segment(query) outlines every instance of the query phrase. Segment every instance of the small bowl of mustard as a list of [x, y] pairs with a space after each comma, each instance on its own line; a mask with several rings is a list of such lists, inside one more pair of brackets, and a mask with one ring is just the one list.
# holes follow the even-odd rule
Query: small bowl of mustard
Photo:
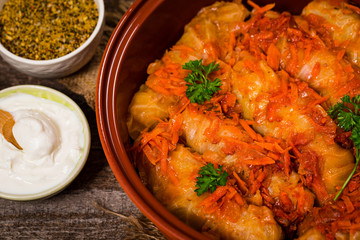
[[0, 54], [4, 60], [17, 70], [31, 76], [41, 78], [58, 78], [67, 76], [77, 71], [90, 61], [96, 50], [102, 38], [105, 21], [105, 9], [103, 0], [72, 0], [68, 1], [56, 0], [19, 1], [17, 0], [0, 0]]

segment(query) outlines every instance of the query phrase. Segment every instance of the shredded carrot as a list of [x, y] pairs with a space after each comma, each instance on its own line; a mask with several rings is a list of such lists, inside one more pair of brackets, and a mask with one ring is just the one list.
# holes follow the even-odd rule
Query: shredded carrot
[[254, 182], [255, 180], [255, 176], [254, 169], [251, 169], [250, 173], [249, 174], [247, 182], [250, 183]]
[[261, 7], [252, 1], [250, 0], [247, 1], [249, 5], [253, 7], [256, 11], [258, 13], [263, 13], [270, 10], [275, 7], [275, 3], [270, 4], [266, 5], [263, 7]]
[[356, 6], [346, 3], [344, 3], [345, 6], [353, 11], [358, 14], [360, 14], [360, 8]]
[[257, 135], [257, 140], [260, 142], [264, 142], [265, 141], [262, 135], [258, 134]]
[[143, 147], [143, 151], [149, 161], [154, 165], [156, 165], [156, 164], [159, 160], [156, 158], [154, 156], [152, 149], [151, 150], [150, 146], [147, 145]]
[[194, 49], [186, 45], [182, 44], [176, 44], [178, 45], [174, 45], [172, 48], [172, 50], [178, 50], [182, 52], [183, 53], [182, 57], [184, 58], [188, 56], [188, 53], [191, 53], [195, 51]]
[[248, 147], [258, 152], [259, 153], [264, 154], [262, 155], [266, 155], [268, 152], [267, 150], [260, 146], [255, 144], [249, 144]]
[[283, 209], [288, 212], [290, 212], [292, 209], [292, 203], [288, 195], [288, 193], [282, 191], [281, 193], [280, 191], [280, 194], [279, 199]]
[[289, 144], [291, 147], [296, 157], [298, 158], [302, 155], [298, 149], [298, 148], [295, 147], [295, 145], [292, 140], [289, 140]]
[[343, 57], [345, 54], [346, 50], [344, 49], [340, 50], [337, 54], [337, 60], [340, 61]]
[[262, 169], [256, 179], [257, 181], [262, 182], [263, 182], [266, 176], [265, 170], [264, 172]]
[[239, 193], [236, 193], [235, 196], [235, 200], [238, 204], [239, 206], [243, 206], [246, 202], [241, 196]]
[[264, 141], [272, 143], [276, 144], [275, 143], [279, 144], [283, 141], [282, 140], [269, 136], [265, 135], [263, 138], [263, 142]]
[[217, 59], [219, 57], [220, 53], [221, 50], [213, 43], [212, 42], [208, 42], [207, 43], [206, 42], [204, 46], [204, 50], [208, 55], [210, 60], [211, 59]]
[[305, 47], [304, 58], [304, 62], [309, 62], [311, 58], [312, 45], [311, 44], [307, 44]]
[[246, 194], [248, 191], [248, 189], [245, 182], [241, 179], [235, 171], [233, 171], [233, 175], [235, 178], [238, 185], [238, 186], [243, 193]]
[[266, 174], [263, 170], [259, 170], [261, 171], [258, 171], [257, 176], [253, 181], [249, 181], [250, 185], [249, 192], [251, 194], [255, 194], [257, 190], [259, 190], [260, 187], [266, 176]]
[[280, 65], [280, 57], [281, 57], [279, 49], [272, 43], [269, 47], [267, 53], [267, 62], [270, 67], [275, 70], [278, 70]]
[[186, 96], [182, 97], [180, 101], [176, 106], [171, 108], [170, 110], [169, 108], [170, 116], [171, 118], [173, 115], [177, 115], [182, 113], [190, 103], [190, 98], [189, 100]]
[[143, 133], [141, 141], [142, 146], [145, 146], [150, 140], [155, 138], [157, 136], [165, 131], [164, 129], [160, 128], [155, 128], [153, 131], [149, 132]]
[[316, 63], [313, 68], [311, 72], [311, 78], [314, 79], [319, 75], [321, 70], [321, 66], [319, 62], [316, 62]]
[[283, 71], [283, 70], [279, 72], [281, 83], [281, 88], [280, 88], [283, 95], [286, 96], [288, 92], [288, 85], [289, 77], [288, 73], [284, 72], [286, 71]]
[[221, 105], [222, 108], [225, 113], [229, 112], [230, 109], [234, 107], [235, 107], [236, 103], [236, 98], [235, 94], [231, 93], [226, 93], [225, 97], [224, 95], [223, 97], [220, 101]]
[[315, 105], [320, 105], [325, 102], [326, 102], [329, 98], [328, 94], [327, 96], [322, 97], [315, 100], [310, 103], [309, 103], [307, 107], [308, 111], [311, 111], [313, 107], [317, 106]]
[[249, 135], [252, 139], [257, 140], [257, 135], [255, 131], [248, 125], [248, 122], [242, 119], [240, 119], [239, 122], [241, 125]]
[[253, 125], [257, 123], [253, 120], [244, 119], [244, 121], [249, 125]]
[[355, 209], [354, 206], [351, 201], [349, 197], [345, 195], [343, 197], [342, 195], [342, 200], [343, 200], [346, 207], [348, 213], [352, 213]]
[[227, 196], [228, 196], [229, 199], [232, 199], [237, 193], [236, 189], [234, 187], [230, 186], [228, 188], [229, 192]]
[[167, 170], [167, 175], [168, 175], [171, 182], [176, 186], [177, 186], [181, 183], [180, 182], [179, 178], [178, 178], [176, 173], [172, 167], [168, 167]]
[[279, 144], [275, 142], [274, 144], [276, 151], [280, 153], [284, 153], [286, 150], [283, 149]]
[[274, 160], [268, 157], [265, 157], [256, 159], [248, 160], [244, 160], [240, 161], [242, 162], [249, 165], [267, 165], [274, 164], [275, 162]]
[[267, 156], [276, 161], [276, 160], [280, 160], [280, 155], [278, 154], [274, 154], [276, 153], [269, 152], [267, 155]]
[[146, 85], [155, 91], [160, 93], [166, 96], [172, 95], [176, 95], [181, 96], [185, 95], [186, 89], [186, 83], [184, 79], [188, 73], [188, 71], [183, 69], [180, 64], [174, 64], [169, 58], [167, 53], [162, 59], [164, 64], [159, 67], [153, 74], [150, 74], [146, 82]]
[[209, 139], [211, 143], [215, 144], [219, 142], [221, 140], [218, 136], [217, 134], [219, 130], [220, 122], [221, 121], [217, 118], [215, 118], [211, 123], [209, 127], [205, 129], [205, 131], [204, 135]]
[[254, 141], [254, 143], [269, 151], [275, 152], [276, 151], [275, 144], [273, 143], [264, 142], [260, 142]]
[[[297, 36], [295, 37], [301, 38], [303, 34], [300, 30], [289, 27], [288, 29], [287, 27], [287, 33], [290, 35]], [[299, 43], [301, 43], [300, 41]]]
[[179, 138], [179, 132], [181, 129], [183, 120], [183, 116], [179, 114], [174, 117], [172, 121], [171, 133], [172, 137], [171, 142], [172, 144], [176, 144], [178, 142]]
[[291, 162], [290, 155], [288, 151], [285, 151], [284, 155], [283, 159], [284, 157], [284, 170], [287, 177], [289, 177], [290, 173], [290, 166]]
[[224, 136], [223, 135], [222, 139], [225, 143], [225, 145], [222, 149], [222, 150], [225, 154], [230, 155], [234, 154], [237, 149], [241, 147], [248, 147], [248, 143], [240, 140], [236, 138]]
[[345, 85], [340, 88], [339, 89], [332, 97], [339, 98], [346, 94], [350, 93], [355, 90], [359, 91], [360, 86], [360, 82], [358, 78], [354, 78]]
[[296, 46], [291, 44], [290, 47], [290, 60], [287, 67], [288, 71], [292, 76], [296, 76], [298, 69], [298, 56]]
[[203, 200], [200, 204], [200, 206], [204, 206], [206, 208], [211, 206], [211, 205], [215, 203], [222, 197], [227, 193], [228, 189], [228, 187], [226, 186], [219, 186], [215, 191]]

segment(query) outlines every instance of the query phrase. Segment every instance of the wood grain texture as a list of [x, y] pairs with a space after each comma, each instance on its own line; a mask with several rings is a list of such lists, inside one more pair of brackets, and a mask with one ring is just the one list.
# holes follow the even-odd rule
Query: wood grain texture
[[[125, 193], [115, 178], [108, 164], [100, 143], [96, 123], [94, 110], [89, 106], [84, 96], [77, 94], [60, 82], [52, 79], [39, 79], [33, 78], [16, 71], [0, 58], [0, 90], [12, 86], [23, 84], [32, 84], [50, 87], [66, 94], [76, 102], [84, 112], [89, 122], [92, 138], [92, 144], [88, 160], [83, 170], [70, 186], [60, 193], [48, 199], [28, 202], [18, 202], [0, 199], [0, 239], [120, 239], [129, 238], [132, 228], [128, 222], [123, 220], [119, 217], [105, 212], [95, 207], [93, 203], [96, 202], [100, 205], [126, 216], [133, 216], [139, 219], [146, 219]], [[116, 16], [119, 20], [121, 15], [129, 4], [128, 0], [125, 5], [120, 3], [123, 1], [107, 0], [105, 4], [106, 10], [112, 17], [112, 22]], [[120, 13], [115, 11], [120, 5]], [[108, 28], [116, 27], [110, 23]], [[86, 71], [86, 67], [80, 71]]]

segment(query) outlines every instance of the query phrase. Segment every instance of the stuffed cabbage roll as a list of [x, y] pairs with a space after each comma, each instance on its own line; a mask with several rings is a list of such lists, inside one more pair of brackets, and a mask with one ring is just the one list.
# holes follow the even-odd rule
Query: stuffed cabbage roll
[[188, 72], [181, 67], [190, 60], [203, 58], [205, 62], [210, 62], [222, 56], [225, 58], [228, 49], [223, 46], [231, 44], [234, 28], [249, 15], [249, 11], [241, 4], [229, 2], [217, 2], [208, 7], [202, 9], [189, 24], [185, 26], [184, 33], [178, 42], [168, 51], [164, 55], [161, 60], [157, 60], [149, 66], [147, 71], [149, 75], [145, 85], [148, 87], [142, 86], [135, 95], [130, 105], [127, 124], [130, 135], [133, 139], [137, 138], [140, 132], [147, 128], [151, 128], [158, 120], [167, 118], [171, 112], [175, 112], [184, 104], [181, 100], [185, 98], [186, 83], [184, 80]]
[[[244, 193], [244, 197], [247, 202], [258, 206], [265, 205], [274, 211], [275, 219], [284, 227], [295, 226], [298, 219], [302, 219], [312, 209], [314, 202], [314, 195], [306, 188], [301, 183], [300, 177], [296, 172], [292, 171], [288, 150], [282, 149], [286, 147], [286, 143], [270, 138], [264, 138], [254, 132], [248, 132], [243, 128], [248, 128], [248, 131], [252, 131], [250, 127], [241, 119], [241, 123], [212, 114], [205, 114], [202, 110], [190, 105], [186, 108], [182, 114], [183, 124], [181, 129], [182, 137], [187, 145], [197, 152], [203, 155], [204, 159], [220, 165], [225, 165], [229, 171], [233, 173], [242, 183], [239, 187], [241, 187]], [[290, 221], [287, 211], [292, 208], [293, 213]], [[254, 173], [258, 173], [258, 181], [253, 182], [253, 178]], [[302, 201], [304, 204], [297, 204]], [[286, 233], [290, 234], [291, 230]]]
[[322, 207], [314, 207], [312, 213], [307, 215], [298, 227], [297, 231], [300, 240], [309, 239], [341, 239], [352, 240], [359, 239], [360, 235], [360, 231], [358, 223], [360, 212], [358, 205], [360, 198], [360, 175], [356, 175], [349, 181], [349, 187], [345, 188], [344, 191], [338, 200], [330, 204], [328, 204]]
[[[336, 187], [344, 183], [354, 166], [354, 159], [352, 153], [348, 150], [342, 148], [333, 142], [336, 126], [324, 110], [317, 103], [320, 97], [312, 92], [307, 86], [293, 80], [284, 72], [281, 72], [279, 77], [268, 65], [264, 60], [258, 61], [246, 51], [239, 55], [240, 59], [235, 65], [232, 80], [233, 91], [241, 104], [246, 119], [255, 121], [253, 128], [261, 134], [290, 141], [294, 148], [300, 151], [298, 162], [300, 163], [299, 173], [309, 177], [307, 184], [316, 194], [318, 199], [321, 203], [325, 203], [329, 198], [328, 193], [332, 194], [336, 192]], [[322, 119], [320, 124], [319, 119]]]
[[149, 129], [154, 127], [157, 122], [158, 124], [158, 119], [166, 119], [169, 115], [169, 108], [174, 105], [178, 102], [178, 96], [168, 96], [166, 97], [162, 94], [156, 92], [149, 88], [145, 85], [142, 85], [139, 90], [134, 96], [129, 107], [129, 114], [128, 118], [127, 123], [129, 134], [132, 139], [137, 139], [141, 132], [145, 129]]
[[298, 78], [307, 83], [322, 96], [327, 98], [330, 106], [335, 105], [345, 94], [355, 95], [360, 93], [360, 80], [359, 75], [355, 72], [350, 63], [345, 60], [341, 59], [335, 54], [331, 52], [324, 46], [316, 46], [314, 43], [313, 49], [307, 51], [305, 48], [299, 48], [294, 44], [288, 42], [288, 38], [283, 38], [278, 41], [277, 46], [281, 51], [281, 67], [291, 74], [294, 77]]
[[255, 13], [250, 20], [246, 22], [246, 27], [243, 28], [241, 40], [243, 45], [258, 59], [265, 60], [274, 71], [284, 70], [291, 76], [299, 79], [305, 82], [322, 96], [329, 100], [322, 105], [327, 107], [328, 104], [333, 105], [338, 102], [341, 97], [346, 94], [355, 95], [360, 93], [360, 78], [349, 62], [342, 58], [341, 51], [332, 51], [327, 47], [316, 33], [310, 28], [309, 24], [303, 17], [297, 16], [293, 16], [287, 12], [279, 13], [269, 11], [265, 13]]
[[[339, 47], [343, 48], [347, 56], [352, 63], [360, 67], [360, 10], [359, 8], [349, 4], [345, 1], [337, 1], [315, 0], [310, 3], [303, 9], [302, 14], [317, 32], [324, 41], [324, 42], [328, 43], [329, 47]], [[331, 42], [330, 42], [325, 38], [330, 38]]]
[[[283, 235], [281, 227], [275, 221], [272, 213], [266, 206], [261, 206], [249, 205], [238, 200], [234, 194], [234, 186], [229, 184], [216, 190], [213, 194], [206, 193], [198, 197], [195, 191], [197, 173], [205, 163], [189, 149], [179, 144], [176, 149], [170, 153], [168, 160], [168, 167], [173, 173], [172, 179], [162, 174], [159, 165], [152, 165], [145, 156], [138, 161], [139, 173], [141, 177], [161, 203], [178, 216], [185, 222], [214, 238], [229, 239], [262, 239], [266, 240], [271, 239], [283, 239]], [[213, 200], [214, 193], [219, 199]]]

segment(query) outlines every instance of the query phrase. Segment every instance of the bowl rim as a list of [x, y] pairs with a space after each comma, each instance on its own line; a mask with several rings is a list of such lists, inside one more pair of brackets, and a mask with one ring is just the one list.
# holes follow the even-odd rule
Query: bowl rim
[[[37, 60], [21, 57], [11, 52], [3, 46], [3, 45], [0, 41], [0, 52], [1, 52], [5, 55], [11, 59], [15, 61], [24, 63], [29, 65], [38, 66], [45, 66], [60, 63], [66, 61], [75, 56], [87, 48], [96, 37], [101, 32], [105, 17], [105, 11], [104, 0], [93, 0], [97, 6], [98, 12], [98, 20], [96, 25], [92, 33], [86, 41], [76, 49], [73, 51], [63, 56], [57, 58], [45, 60]], [[4, 4], [8, 1], [10, 0], [5, 0]], [[2, 11], [1, 7], [0, 11]]]
[[[114, 30], [105, 49], [99, 70], [97, 82], [95, 107], [96, 111], [96, 118], [100, 140], [105, 154], [113, 173], [124, 190], [130, 198], [145, 216], [153, 222], [165, 236], [177, 239], [208, 239], [207, 237], [189, 226], [180, 220], [163, 206], [152, 194], [141, 181], [129, 159], [124, 145], [119, 134], [116, 118], [116, 95], [115, 88], [116, 83], [108, 81], [108, 77], [113, 73], [118, 74], [118, 70], [115, 66], [106, 67], [115, 55], [119, 54], [122, 59], [123, 55], [120, 45], [126, 49], [135, 32], [138, 30], [138, 25], [131, 22], [135, 19], [146, 19], [153, 10], [165, 0], [136, 0], [123, 16]], [[115, 132], [115, 136], [111, 136], [109, 128]], [[142, 9], [147, 9], [147, 13], [141, 12]], [[111, 98], [106, 98], [108, 93]], [[115, 152], [116, 148], [121, 152]]]
[[[85, 115], [79, 106], [69, 97], [63, 93], [57, 90], [48, 87], [37, 85], [18, 85], [0, 90], [0, 94], [13, 91], [14, 92], [9, 94], [21, 93], [25, 90], [35, 90], [46, 93], [50, 93], [58, 97], [63, 100], [70, 105], [74, 109], [69, 109], [72, 111], [78, 116], [83, 126], [84, 138], [84, 147], [82, 153], [82, 155], [71, 172], [69, 174], [64, 180], [55, 186], [49, 189], [42, 191], [38, 193], [30, 194], [12, 194], [0, 192], [0, 197], [5, 199], [19, 201], [25, 201], [36, 200], [50, 197], [55, 195], [63, 190], [72, 183], [75, 178], [79, 175], [86, 163], [90, 152], [91, 142], [91, 134], [89, 125], [87, 119]], [[70, 107], [61, 104], [68, 108]]]

